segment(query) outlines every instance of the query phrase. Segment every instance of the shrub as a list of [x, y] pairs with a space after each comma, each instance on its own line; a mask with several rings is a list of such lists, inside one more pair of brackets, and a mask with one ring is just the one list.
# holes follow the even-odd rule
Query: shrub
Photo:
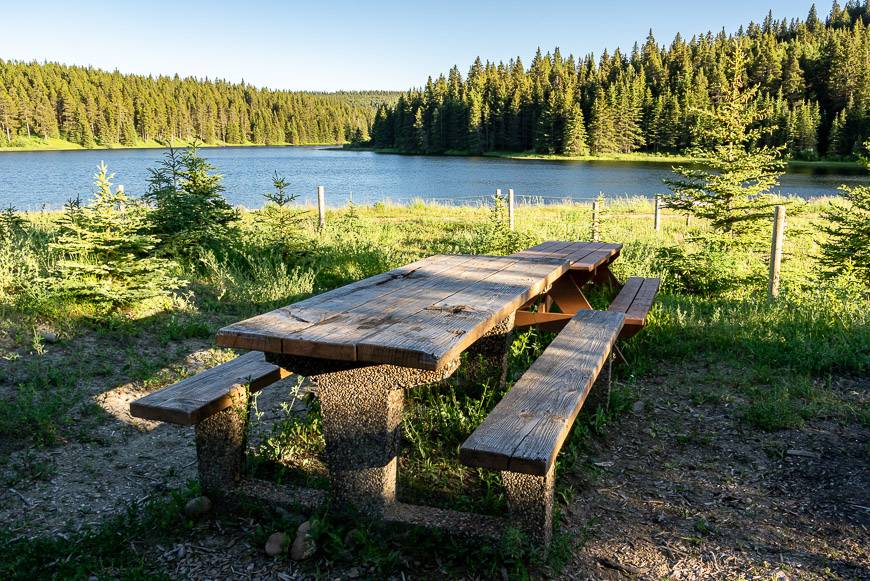
[[[822, 262], [827, 268], [827, 274], [832, 277], [846, 273], [853, 273], [870, 286], [870, 187], [866, 186], [843, 187], [839, 189], [843, 201], [832, 201], [827, 211], [823, 213], [823, 218], [826, 222], [820, 229], [830, 236], [828, 240], [822, 243]], [[864, 165], [870, 169], [870, 159], [864, 159]], [[870, 152], [870, 141], [866, 141], [865, 148]]]
[[151, 226], [145, 206], [139, 202], [129, 199], [120, 187], [113, 190], [110, 175], [105, 164], [101, 163], [95, 179], [97, 190], [89, 205], [70, 204], [62, 223], [61, 235], [52, 246], [62, 254], [54, 274], [56, 287], [62, 294], [114, 309], [167, 293], [180, 283], [168, 273], [173, 267], [172, 262], [151, 255], [159, 239], [147, 232]]
[[515, 231], [509, 228], [507, 216], [507, 210], [503, 196], [493, 196], [494, 204], [488, 220], [474, 229], [470, 252], [476, 254], [484, 254], [505, 255], [520, 251], [535, 244], [534, 237], [524, 232]]
[[199, 155], [196, 143], [181, 151], [169, 147], [162, 162], [155, 168], [150, 168], [149, 187], [144, 199], [153, 206], [152, 218], [153, 224], [152, 233], [158, 237], [158, 252], [163, 255], [193, 260], [204, 250], [219, 252], [225, 245], [220, 244], [234, 238], [233, 224], [238, 218], [238, 213], [223, 197], [222, 175], [213, 173], [215, 168]]
[[295, 193], [291, 194], [287, 193], [288, 184], [286, 180], [275, 172], [273, 179], [274, 191], [264, 195], [267, 201], [266, 205], [256, 213], [256, 233], [257, 241], [269, 252], [276, 254], [280, 259], [287, 261], [298, 259], [303, 251], [302, 223], [306, 219], [308, 212], [294, 208], [291, 204], [298, 198]]
[[671, 290], [705, 296], [713, 296], [720, 295], [743, 283], [735, 274], [740, 264], [740, 253], [714, 236], [706, 236], [698, 239], [696, 244], [685, 244], [678, 246], [668, 246], [660, 248], [655, 252], [657, 265], [663, 272], [664, 285]]

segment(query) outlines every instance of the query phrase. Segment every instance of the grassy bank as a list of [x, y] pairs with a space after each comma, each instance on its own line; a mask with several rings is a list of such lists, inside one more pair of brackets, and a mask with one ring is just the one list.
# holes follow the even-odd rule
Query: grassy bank
[[[0, 146], [0, 152], [21, 152], [44, 151], [89, 150], [123, 149], [164, 149], [166, 145], [155, 140], [142, 140], [133, 145], [127, 145], [119, 143], [99, 144], [91, 148], [85, 148], [79, 144], [62, 139], [18, 136], [14, 139], [12, 145], [6, 146]], [[214, 147], [260, 147], [291, 146], [313, 146], [342, 145], [338, 143], [276, 143], [266, 144], [244, 143], [230, 143], [219, 142], [208, 144], [200, 145], [205, 148]], [[171, 142], [172, 147], [185, 147], [189, 145], [190, 140], [177, 140]]]
[[[263, 245], [259, 211], [243, 211], [238, 233], [219, 251], [182, 266], [178, 276], [189, 282], [173, 298], [151, 302], [125, 312], [104, 313], [57, 295], [44, 276], [58, 258], [50, 244], [56, 234], [59, 213], [29, 213], [29, 238], [0, 255], [0, 355], [4, 371], [0, 392], [0, 454], [10, 457], [94, 441], [96, 427], [109, 421], [94, 398], [128, 384], [143, 394], [196, 371], [185, 363], [195, 355], [203, 366], [231, 357], [231, 352], [209, 347], [215, 331], [223, 325], [436, 253], [506, 253], [547, 239], [588, 240], [592, 208], [578, 204], [517, 207], [517, 233], [507, 231], [489, 209], [418, 204], [407, 206], [380, 204], [327, 211], [327, 227], [319, 233], [312, 211], [298, 225], [298, 252], [280, 260]], [[590, 461], [590, 451], [632, 405], [639, 383], [655, 374], [692, 374], [692, 396], [701, 404], [715, 402], [747, 439], [824, 420], [841, 425], [870, 425], [870, 406], [837, 389], [836, 377], [864, 377], [870, 370], [870, 312], [866, 288], [848, 279], [824, 279], [818, 259], [818, 222], [826, 200], [791, 206], [783, 267], [781, 299], [773, 304], [766, 297], [766, 232], [759, 233], [759, 245], [733, 257], [726, 270], [721, 263], [668, 264], [661, 248], [692, 245], [691, 238], [707, 226], [666, 212], [661, 233], [653, 231], [652, 204], [646, 199], [611, 200], [603, 216], [602, 239], [626, 245], [613, 267], [617, 276], [661, 276], [664, 285], [645, 331], [622, 346], [630, 365], [617, 367], [610, 404], [585, 409], [558, 464], [560, 512], [579, 491], [570, 476], [580, 474], [589, 487], [599, 469]], [[491, 513], [504, 511], [504, 492], [498, 475], [459, 465], [456, 449], [503, 394], [489, 382], [466, 385], [461, 374], [448, 384], [415, 389], [407, 393], [399, 497], [405, 501]], [[306, 570], [311, 574], [365, 565], [375, 577], [393, 575], [415, 561], [420, 575], [524, 576], [531, 566], [552, 572], [585, 541], [584, 534], [559, 534], [549, 565], [510, 535], [500, 543], [469, 543], [429, 533], [385, 530], [360, 525], [328, 511], [313, 515], [321, 553]], [[52, 571], [44, 565], [56, 560], [71, 574], [125, 576], [164, 574], [149, 548], [188, 535], [198, 545], [201, 528], [176, 517], [181, 501], [169, 499], [152, 509], [133, 513], [92, 532], [81, 532], [69, 542], [3, 538], [0, 571], [42, 576]], [[286, 413], [254, 447], [254, 467], [261, 476], [322, 486], [322, 438], [315, 400], [306, 415]], [[289, 526], [286, 515], [250, 513], [233, 534], [259, 548], [270, 531]], [[520, 376], [552, 336], [529, 331], [518, 336], [511, 351], [510, 383]], [[35, 459], [18, 470], [17, 490], [48, 476]], [[605, 292], [590, 296], [599, 307], [611, 299]], [[23, 543], [40, 548], [25, 551]]]
[[[478, 157], [488, 157], [504, 159], [558, 161], [609, 162], [679, 164], [703, 163], [704, 159], [678, 154], [661, 154], [641, 152], [574, 156], [525, 152], [491, 151], [482, 154]], [[864, 172], [863, 166], [856, 160], [827, 160], [823, 159], [814, 161], [800, 160], [788, 160], [788, 167], [795, 169], [805, 168], [835, 171], [839, 170]], [[403, 152], [397, 149], [357, 147], [345, 145], [344, 149], [352, 151], [372, 151], [377, 153], [401, 155], [417, 155]], [[475, 157], [467, 151], [450, 150], [440, 155], [462, 157]]]

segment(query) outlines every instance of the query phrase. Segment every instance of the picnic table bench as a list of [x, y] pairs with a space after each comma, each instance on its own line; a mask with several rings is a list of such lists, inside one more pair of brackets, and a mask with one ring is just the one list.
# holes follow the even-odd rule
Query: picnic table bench
[[502, 471], [513, 524], [525, 528], [546, 544], [550, 536], [555, 459], [583, 403], [627, 323], [642, 326], [658, 286], [656, 279], [629, 279], [607, 311], [593, 311], [581, 288], [588, 282], [621, 286], [608, 267], [618, 257], [621, 244], [548, 242], [510, 256], [436, 255], [228, 326], [218, 331], [216, 344], [252, 352], [131, 403], [132, 416], [195, 426], [200, 480], [204, 489], [218, 495], [242, 485], [249, 394], [293, 373], [310, 378], [318, 387], [331, 496], [377, 518], [447, 526], [456, 530], [503, 529], [504, 523], [451, 511], [405, 505], [396, 501], [396, 478], [404, 389], [445, 379], [457, 369], [463, 352], [470, 351], [504, 368], [514, 327], [536, 325], [560, 329], [557, 337], [461, 447], [460, 458], [465, 464]]

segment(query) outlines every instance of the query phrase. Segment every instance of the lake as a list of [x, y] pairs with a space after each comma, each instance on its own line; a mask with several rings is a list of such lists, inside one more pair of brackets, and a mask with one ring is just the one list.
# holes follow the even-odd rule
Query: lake
[[[319, 147], [227, 147], [201, 149], [202, 154], [223, 174], [227, 198], [231, 203], [251, 208], [263, 206], [263, 193], [271, 190], [271, 176], [276, 171], [288, 180], [291, 191], [299, 194], [299, 202], [314, 202], [316, 185], [325, 185], [328, 205], [344, 205], [351, 195], [355, 203], [372, 203], [383, 199], [403, 204], [416, 198], [473, 203], [475, 198], [491, 195], [496, 188], [513, 188], [518, 196], [539, 196], [552, 199], [562, 198], [589, 199], [601, 192], [609, 196], [647, 196], [667, 191], [661, 179], [672, 176], [669, 164], [650, 162], [579, 162], [504, 159], [476, 157], [401, 156]], [[55, 209], [78, 194], [85, 200], [93, 190], [93, 176], [100, 161], [105, 161], [115, 176], [115, 183], [124, 185], [128, 194], [140, 195], [145, 191], [149, 169], [161, 159], [162, 150], [156, 149], [0, 152], [0, 207], [14, 206], [21, 210]], [[829, 173], [801, 168], [799, 172], [791, 171], [782, 178], [779, 192], [808, 197], [833, 195], [841, 184], [869, 183], [870, 178], [858, 172]]]

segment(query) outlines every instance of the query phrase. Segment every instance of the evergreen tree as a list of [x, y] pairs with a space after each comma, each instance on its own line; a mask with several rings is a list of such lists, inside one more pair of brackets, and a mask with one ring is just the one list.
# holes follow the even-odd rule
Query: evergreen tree
[[[845, 187], [841, 188], [840, 199], [833, 201], [822, 217], [827, 221], [821, 228], [829, 237], [822, 244], [822, 261], [828, 268], [828, 274], [834, 275], [853, 270], [865, 285], [870, 286], [870, 187], [866, 186]], [[862, 160], [866, 168], [870, 169], [870, 158]], [[870, 154], [870, 140], [863, 146]]]
[[582, 111], [579, 105], [575, 104], [572, 109], [567, 121], [566, 129], [562, 146], [563, 154], [572, 156], [584, 156], [589, 154], [586, 131]]
[[615, 124], [613, 112], [605, 94], [603, 90], [599, 89], [595, 96], [593, 103], [592, 108], [589, 132], [589, 142], [591, 153], [598, 155], [617, 151], [617, 145], [615, 131]]
[[162, 162], [155, 168], [150, 169], [149, 186], [145, 199], [152, 205], [153, 232], [159, 240], [158, 250], [159, 254], [193, 260], [204, 250], [217, 251], [221, 246], [220, 242], [232, 238], [235, 230], [233, 224], [238, 218], [238, 212], [223, 199], [222, 175], [213, 173], [215, 168], [199, 155], [196, 143], [181, 151], [169, 147]]
[[678, 178], [664, 181], [674, 193], [668, 197], [668, 206], [688, 214], [708, 219], [717, 231], [736, 236], [750, 232], [757, 228], [760, 222], [769, 219], [772, 204], [768, 199], [770, 189], [777, 184], [784, 167], [781, 157], [781, 149], [765, 146], [755, 147], [761, 131], [755, 126], [761, 117], [756, 100], [758, 87], [744, 87], [745, 65], [742, 39], [733, 40], [729, 64], [728, 86], [722, 100], [710, 114], [711, 120], [708, 138], [713, 147], [695, 152], [697, 156], [706, 160], [704, 167], [674, 167]]
[[165, 294], [178, 286], [179, 281], [170, 276], [171, 262], [152, 255], [158, 241], [156, 237], [148, 233], [150, 226], [146, 206], [128, 198], [121, 187], [112, 188], [112, 177], [102, 162], [95, 177], [97, 190], [88, 206], [73, 205], [62, 224], [62, 232], [54, 246], [64, 257], [58, 262], [55, 277], [58, 290], [64, 294], [113, 309], [134, 305], [140, 301]]
[[801, 69], [795, 46], [789, 48], [786, 64], [784, 68], [782, 79], [782, 90], [784, 97], [792, 101], [802, 98], [806, 89], [803, 70]]

